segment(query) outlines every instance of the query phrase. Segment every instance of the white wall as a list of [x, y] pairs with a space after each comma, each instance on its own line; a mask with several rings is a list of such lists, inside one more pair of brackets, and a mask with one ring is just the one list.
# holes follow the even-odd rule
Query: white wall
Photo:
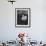
[[[44, 0], [17, 0], [16, 3], [13, 4], [13, 5], [6, 0], [0, 0], [0, 40], [15, 40], [19, 32], [22, 32], [29, 33], [31, 36], [30, 35], [31, 39], [39, 41], [42, 40], [46, 40], [46, 35], [45, 37], [46, 33], [46, 1]], [[21, 28], [16, 28], [15, 25], [15, 8], [31, 8], [31, 12], [32, 10], [31, 15], [31, 27], [29, 28], [23, 28], [25, 29]]]

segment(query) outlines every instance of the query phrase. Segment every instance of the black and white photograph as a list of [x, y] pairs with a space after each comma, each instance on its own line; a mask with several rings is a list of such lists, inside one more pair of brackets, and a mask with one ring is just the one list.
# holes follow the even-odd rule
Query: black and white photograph
[[16, 8], [15, 11], [16, 11], [15, 14], [16, 12], [15, 18], [16, 18], [15, 22], [15, 26], [18, 27], [30, 27], [30, 8]]

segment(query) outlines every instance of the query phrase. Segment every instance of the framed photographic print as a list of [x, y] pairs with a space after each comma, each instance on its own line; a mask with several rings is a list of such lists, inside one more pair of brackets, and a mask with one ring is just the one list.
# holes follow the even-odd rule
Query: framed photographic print
[[30, 27], [30, 23], [31, 25], [30, 20], [31, 22], [30, 17], [31, 18], [30, 15], [31, 17], [30, 12], [30, 8], [15, 8], [15, 26], [18, 27]]

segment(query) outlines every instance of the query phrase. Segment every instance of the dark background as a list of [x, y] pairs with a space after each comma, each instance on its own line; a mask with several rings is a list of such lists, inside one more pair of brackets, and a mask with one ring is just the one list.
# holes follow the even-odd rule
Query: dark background
[[[28, 25], [28, 15], [29, 14], [25, 13], [29, 11], [18, 11], [17, 14], [17, 24], [20, 25]], [[26, 21], [22, 21], [21, 19], [22, 15], [27, 16], [27, 20]]]

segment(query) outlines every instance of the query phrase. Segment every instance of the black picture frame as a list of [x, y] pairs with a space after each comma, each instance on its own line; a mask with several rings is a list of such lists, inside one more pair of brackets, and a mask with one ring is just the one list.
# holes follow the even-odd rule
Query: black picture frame
[[25, 27], [23, 28], [27, 27], [31, 27], [31, 9], [29, 8], [15, 8], [15, 27]]

